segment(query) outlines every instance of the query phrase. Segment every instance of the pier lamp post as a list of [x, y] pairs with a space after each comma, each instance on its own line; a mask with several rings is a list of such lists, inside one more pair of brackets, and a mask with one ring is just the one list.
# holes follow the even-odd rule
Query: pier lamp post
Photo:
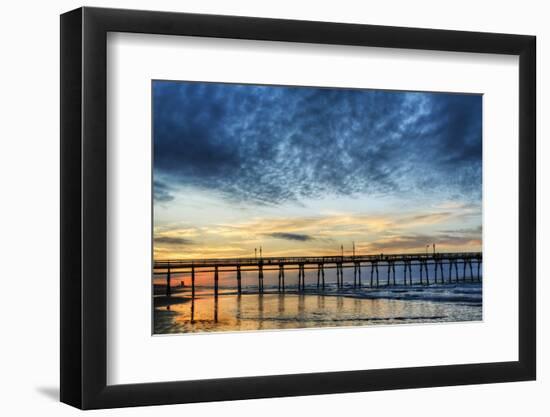
[[257, 248], [254, 248], [255, 254], [255, 261], [257, 258]]
[[430, 245], [428, 243], [426, 246], [426, 255], [428, 255], [428, 249]]

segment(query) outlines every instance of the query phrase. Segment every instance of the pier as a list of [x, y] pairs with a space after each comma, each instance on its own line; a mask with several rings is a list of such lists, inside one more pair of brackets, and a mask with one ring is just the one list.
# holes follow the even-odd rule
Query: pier
[[[153, 275], [166, 277], [166, 296], [171, 297], [171, 280], [174, 274], [183, 274], [191, 276], [191, 286], [193, 298], [195, 293], [195, 273], [211, 273], [215, 296], [219, 295], [219, 274], [230, 272], [235, 274], [235, 287], [238, 293], [242, 294], [242, 272], [257, 272], [258, 293], [264, 293], [264, 272], [269, 271], [278, 271], [277, 292], [285, 293], [285, 273], [292, 271], [297, 274], [298, 291], [302, 292], [306, 291], [306, 283], [305, 270], [316, 270], [316, 288], [322, 290], [326, 288], [325, 269], [335, 269], [337, 288], [344, 288], [344, 269], [353, 268], [353, 288], [396, 286], [396, 266], [403, 267], [403, 281], [400, 285], [417, 285], [450, 284], [462, 282], [481, 282], [482, 252], [458, 252], [453, 253], [392, 254], [336, 256], [290, 257], [263, 257], [189, 260], [159, 260], [154, 262]], [[379, 272], [379, 267], [386, 268], [387, 274], [383, 277]], [[371, 273], [366, 276], [370, 279], [363, 280], [362, 269]], [[419, 271], [418, 275], [413, 280], [413, 271]]]

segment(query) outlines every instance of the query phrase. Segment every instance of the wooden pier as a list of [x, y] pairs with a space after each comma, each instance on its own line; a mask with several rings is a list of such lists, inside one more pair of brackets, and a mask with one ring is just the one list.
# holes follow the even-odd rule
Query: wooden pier
[[[467, 282], [467, 269], [470, 273], [469, 282], [481, 281], [482, 252], [461, 252], [459, 253], [393, 254], [341, 256], [301, 257], [268, 257], [184, 260], [159, 260], [154, 262], [153, 275], [166, 277], [166, 296], [171, 297], [171, 279], [174, 274], [189, 274], [191, 278], [192, 296], [195, 296], [195, 276], [196, 272], [213, 274], [214, 293], [217, 297], [219, 290], [219, 274], [230, 272], [235, 274], [235, 287], [240, 295], [242, 291], [242, 272], [257, 272], [258, 292], [264, 293], [264, 271], [278, 271], [278, 292], [285, 292], [285, 271], [297, 271], [298, 291], [304, 292], [306, 288], [305, 270], [316, 270], [316, 287], [321, 290], [326, 288], [325, 269], [336, 269], [337, 288], [344, 288], [344, 268], [353, 268], [353, 288], [359, 288], [364, 286], [361, 272], [363, 268], [370, 269], [370, 278], [367, 282], [367, 287], [396, 286], [396, 266], [403, 266], [403, 282], [399, 285], [425, 285]], [[381, 277], [379, 273], [379, 267], [386, 267], [387, 277]], [[417, 281], [413, 281], [413, 268], [419, 271]], [[459, 276], [459, 265], [462, 266], [462, 277]], [[474, 265], [477, 269], [474, 278]]]

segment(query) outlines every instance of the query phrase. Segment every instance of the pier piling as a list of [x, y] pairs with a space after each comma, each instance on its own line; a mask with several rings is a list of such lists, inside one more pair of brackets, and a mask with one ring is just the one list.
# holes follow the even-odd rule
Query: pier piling
[[339, 263], [336, 263], [337, 282], [337, 287], [340, 288], [344, 287], [343, 286], [343, 276], [342, 263], [338, 262]]
[[215, 280], [215, 296], [217, 297], [218, 295], [219, 281], [218, 266], [216, 266], [215, 269], [214, 282]]
[[263, 279], [264, 281], [263, 268], [263, 263], [261, 260], [260, 263], [258, 265], [258, 288], [260, 293], [263, 293], [264, 289], [264, 284]]
[[304, 265], [303, 263], [299, 265], [299, 266], [298, 287], [300, 291], [304, 291], [305, 289], [305, 276]]
[[371, 266], [370, 283], [370, 287], [373, 287], [373, 278], [374, 268], [374, 264], [372, 261], [370, 265]]
[[195, 271], [194, 267], [191, 267], [191, 276], [192, 294], [192, 298], [194, 301], [195, 295]]
[[452, 271], [454, 265], [455, 273], [455, 283], [458, 283], [459, 281], [458, 262], [455, 260], [450, 260], [449, 263], [449, 283], [452, 283]]
[[426, 275], [426, 285], [430, 285], [429, 277], [428, 262], [427, 260], [424, 260], [424, 264]]
[[171, 297], [171, 273], [170, 268], [167, 269], [166, 284], [166, 297]]
[[240, 295], [242, 291], [241, 280], [241, 269], [240, 265], [237, 265], [237, 278], [238, 294]]

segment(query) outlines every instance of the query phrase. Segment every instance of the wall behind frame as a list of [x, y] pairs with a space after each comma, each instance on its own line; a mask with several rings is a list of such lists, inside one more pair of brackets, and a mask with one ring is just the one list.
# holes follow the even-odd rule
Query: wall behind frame
[[[2, 36], [2, 77], [0, 177], [2, 200], [0, 212], [3, 294], [0, 310], [3, 340], [0, 366], [3, 371], [0, 386], [4, 394], [0, 409], [5, 415], [21, 415], [39, 412], [48, 415], [79, 415], [79, 411], [57, 402], [59, 371], [58, 351], [59, 347], [59, 52], [59, 14], [84, 5], [79, 1], [31, 2], [9, 2], [3, 7]], [[540, 116], [550, 94], [550, 84], [541, 75], [548, 72], [550, 32], [544, 2], [533, 0], [514, 2], [466, 0], [446, 3], [434, 0], [370, 2], [311, 0], [270, 0], [262, 2], [251, 0], [189, 0], [185, 2], [174, 0], [147, 1], [143, 0], [87, 0], [86, 6], [114, 7], [316, 20], [529, 34], [538, 36], [538, 164], [539, 260], [550, 251], [550, 222], [539, 213], [550, 212], [550, 191], [544, 186], [550, 179], [550, 167], [540, 162], [550, 159], [550, 147], [540, 140], [549, 134], [548, 124]], [[550, 390], [550, 362], [539, 354], [538, 381], [534, 382], [277, 399], [101, 411], [94, 415], [166, 416], [193, 413], [208, 416], [271, 416], [309, 414], [326, 416], [367, 411], [375, 415], [440, 416], [443, 409], [446, 416], [483, 415], [546, 415], [549, 407], [544, 394]], [[549, 351], [550, 329], [544, 322], [550, 315], [550, 304], [540, 302], [541, 294], [550, 294], [550, 283], [542, 279], [550, 272], [549, 267], [539, 262], [539, 305], [538, 352]]]

